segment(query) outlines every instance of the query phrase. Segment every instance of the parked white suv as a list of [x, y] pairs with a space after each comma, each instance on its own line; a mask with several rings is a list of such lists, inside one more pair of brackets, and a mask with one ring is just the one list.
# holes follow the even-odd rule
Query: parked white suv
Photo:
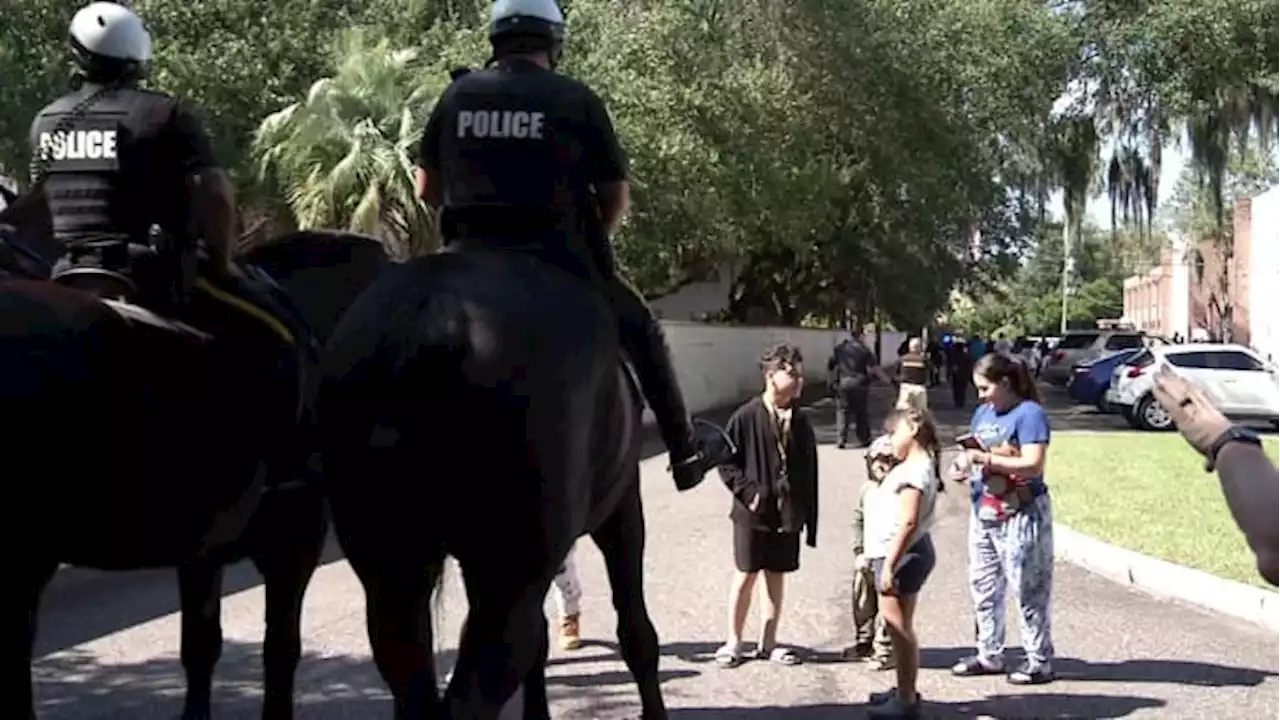
[[1173, 427], [1172, 419], [1156, 401], [1152, 392], [1155, 371], [1163, 364], [1198, 384], [1223, 414], [1237, 421], [1270, 423], [1274, 427], [1280, 417], [1280, 377], [1275, 366], [1247, 347], [1231, 344], [1197, 343], [1153, 346], [1135, 356], [1129, 363], [1115, 368], [1106, 395], [1106, 402], [1136, 428], [1147, 430], [1167, 430]]

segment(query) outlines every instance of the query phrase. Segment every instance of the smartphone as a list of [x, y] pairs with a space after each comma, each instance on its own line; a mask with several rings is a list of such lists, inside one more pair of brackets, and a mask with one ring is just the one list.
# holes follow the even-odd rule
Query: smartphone
[[972, 434], [965, 434], [956, 438], [956, 443], [961, 447], [968, 450], [980, 450], [984, 448], [980, 440]]

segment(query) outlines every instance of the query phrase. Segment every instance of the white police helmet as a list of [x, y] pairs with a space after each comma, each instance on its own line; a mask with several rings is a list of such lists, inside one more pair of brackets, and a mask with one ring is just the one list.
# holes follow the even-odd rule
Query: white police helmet
[[542, 38], [557, 46], [564, 41], [564, 18], [561, 10], [555, 0], [496, 0], [492, 5], [490, 27], [490, 40], [495, 43], [510, 37], [519, 37]]
[[121, 73], [141, 73], [152, 58], [152, 40], [142, 21], [129, 7], [113, 2], [92, 2], [76, 13], [71, 22], [69, 30], [71, 45], [78, 64], [85, 70], [102, 69], [111, 69]]

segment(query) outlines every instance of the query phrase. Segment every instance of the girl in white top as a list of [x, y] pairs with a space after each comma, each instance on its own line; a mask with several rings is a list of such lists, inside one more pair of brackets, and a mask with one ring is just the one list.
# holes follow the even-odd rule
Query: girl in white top
[[936, 558], [930, 535], [937, 495], [942, 488], [938, 468], [939, 444], [936, 424], [928, 411], [913, 407], [896, 410], [885, 423], [894, 452], [900, 462], [869, 495], [866, 513], [866, 552], [875, 573], [881, 611], [893, 642], [898, 685], [892, 692], [872, 694], [869, 716], [875, 718], [915, 718], [920, 716], [920, 698], [915, 689], [919, 666], [919, 645], [913, 630], [913, 617], [918, 595], [934, 566]]

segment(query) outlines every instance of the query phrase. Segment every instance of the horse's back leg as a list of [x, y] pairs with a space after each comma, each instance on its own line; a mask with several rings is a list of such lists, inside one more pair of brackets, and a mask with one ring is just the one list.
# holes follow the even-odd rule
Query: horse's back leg
[[[13, 661], [12, 679], [0, 691], [0, 717], [11, 718], [28, 718], [35, 720], [34, 695], [31, 667], [38, 625], [40, 602], [44, 590], [58, 568], [58, 562], [34, 558], [25, 558], [20, 563], [20, 577], [16, 578], [17, 585], [26, 602], [25, 633], [12, 632], [5, 635], [14, 645], [6, 647], [6, 659]], [[24, 657], [26, 662], [19, 664], [17, 660]], [[24, 675], [19, 676], [20, 668]], [[13, 617], [18, 617], [15, 610]]]
[[610, 584], [613, 602], [617, 617], [617, 635], [621, 655], [637, 683], [642, 705], [642, 717], [646, 720], [666, 719], [667, 714], [659, 682], [659, 665], [660, 647], [656, 631], [647, 610], [644, 591], [643, 568], [645, 526], [638, 476], [628, 480], [632, 487], [623, 497], [617, 507], [591, 535], [603, 555]]
[[220, 607], [224, 570], [222, 564], [198, 559], [178, 567], [178, 578], [181, 613], [181, 662], [186, 673], [187, 685], [182, 720], [208, 720], [211, 716], [212, 686], [214, 669], [221, 655], [223, 638], [220, 620]]
[[290, 489], [275, 490], [263, 500], [263, 506], [255, 520], [252, 559], [265, 581], [265, 631], [263, 655], [264, 675], [264, 696], [262, 716], [264, 720], [291, 720], [293, 713], [295, 675], [301, 654], [301, 616], [305, 592], [319, 563], [328, 529], [322, 493], [316, 488], [303, 486]]
[[[548, 648], [548, 629], [543, 603], [562, 554], [538, 569], [536, 559], [516, 552], [505, 560], [498, 552], [482, 551], [476, 556], [459, 558], [465, 582], [469, 608], [452, 677], [446, 696], [450, 717], [489, 720], [506, 719], [503, 709], [529, 679], [541, 683], [534, 671], [535, 665], [544, 664]], [[524, 717], [545, 717], [545, 698], [539, 696], [539, 687], [533, 687], [532, 694], [521, 697]], [[513, 537], [526, 537], [522, 532]]]
[[443, 556], [426, 564], [383, 561], [376, 569], [366, 566], [357, 572], [365, 588], [367, 627], [374, 662], [393, 697], [395, 720], [424, 720], [447, 717], [439, 697], [433, 653], [433, 630], [430, 604], [433, 591], [443, 569]]

